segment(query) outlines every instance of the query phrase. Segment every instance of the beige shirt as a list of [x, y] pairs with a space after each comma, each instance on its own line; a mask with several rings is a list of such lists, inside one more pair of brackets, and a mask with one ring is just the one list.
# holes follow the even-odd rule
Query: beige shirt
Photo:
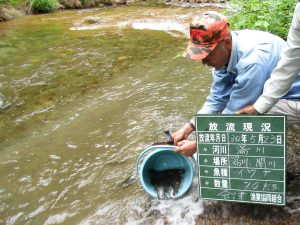
[[264, 90], [262, 95], [258, 99], [254, 105], [255, 109], [262, 114], [270, 110], [277, 101], [283, 96], [287, 93], [291, 85], [298, 75], [300, 71], [300, 3], [297, 3], [294, 14], [291, 27], [290, 28], [287, 40], [287, 47], [283, 51], [281, 55], [281, 59], [278, 63], [277, 67], [273, 71], [270, 78], [266, 82], [264, 86]]

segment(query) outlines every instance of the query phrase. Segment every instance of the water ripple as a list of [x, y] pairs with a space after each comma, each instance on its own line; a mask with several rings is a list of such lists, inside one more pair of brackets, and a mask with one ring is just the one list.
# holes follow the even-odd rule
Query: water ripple
[[42, 108], [32, 111], [30, 114], [24, 115], [20, 117], [15, 120], [16, 123], [20, 123], [33, 117], [37, 115], [42, 113], [47, 112], [51, 109], [53, 109], [56, 107], [53, 105], [50, 106], [45, 108]]

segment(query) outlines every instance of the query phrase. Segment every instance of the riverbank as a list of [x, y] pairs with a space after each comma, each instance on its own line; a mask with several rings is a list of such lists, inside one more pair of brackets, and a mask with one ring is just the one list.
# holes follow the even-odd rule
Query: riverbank
[[[188, 7], [207, 6], [226, 3], [229, 0], [160, 0], [156, 1], [148, 0], [92, 0], [88, 1], [84, 0], [59, 0], [57, 10], [76, 9], [93, 8], [114, 7], [124, 5], [137, 4], [141, 3], [146, 4], [162, 4], [175, 6], [180, 7]], [[32, 9], [32, 5], [30, 0], [20, 0], [19, 2], [13, 5], [8, 3], [4, 3], [0, 4], [0, 22], [11, 20], [18, 17], [26, 15], [36, 13]]]
[[[126, 0], [103, 0], [83, 1], [77, 0], [58, 0], [57, 10], [74, 9], [93, 8], [97, 8], [113, 6], [117, 5], [126, 4]], [[26, 15], [34, 14], [37, 13], [32, 10], [32, 1], [28, 0], [24, 0], [26, 1], [20, 1], [19, 3], [12, 5], [8, 3], [2, 4], [0, 4], [0, 22], [11, 20], [18, 17]]]
[[6, 4], [4, 5], [0, 5], [0, 22], [1, 22], [14, 19], [14, 18], [19, 17], [25, 15], [25, 13], [24, 11], [19, 9], [19, 10], [10, 5]]

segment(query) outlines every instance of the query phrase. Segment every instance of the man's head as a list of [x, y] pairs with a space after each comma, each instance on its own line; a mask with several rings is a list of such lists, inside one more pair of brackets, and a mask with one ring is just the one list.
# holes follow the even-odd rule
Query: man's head
[[202, 60], [203, 63], [213, 67], [221, 67], [228, 63], [230, 57], [231, 51], [231, 41], [227, 18], [221, 14], [213, 11], [209, 11], [204, 13], [200, 16], [195, 16], [190, 24], [190, 41], [185, 53], [184, 52], [183, 56], [189, 59], [198, 60]]

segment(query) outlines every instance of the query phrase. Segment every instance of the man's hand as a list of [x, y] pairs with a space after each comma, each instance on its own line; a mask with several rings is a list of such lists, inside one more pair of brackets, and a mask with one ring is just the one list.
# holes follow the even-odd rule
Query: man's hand
[[187, 138], [192, 131], [193, 133], [193, 130], [189, 124], [187, 122], [182, 128], [175, 132], [171, 134], [171, 136], [174, 141], [174, 145], [176, 145], [181, 141], [187, 139]]
[[184, 141], [182, 141], [178, 143], [178, 148], [177, 146], [174, 150], [174, 152], [183, 154], [184, 155], [188, 157], [192, 156], [196, 151], [196, 141], [182, 140]]
[[176, 145], [181, 141], [187, 138], [187, 135], [186, 137], [185, 132], [181, 129], [171, 134], [171, 136], [174, 142], [174, 145]]
[[254, 105], [250, 105], [246, 106], [243, 108], [235, 112], [235, 114], [260, 114], [254, 107]]

